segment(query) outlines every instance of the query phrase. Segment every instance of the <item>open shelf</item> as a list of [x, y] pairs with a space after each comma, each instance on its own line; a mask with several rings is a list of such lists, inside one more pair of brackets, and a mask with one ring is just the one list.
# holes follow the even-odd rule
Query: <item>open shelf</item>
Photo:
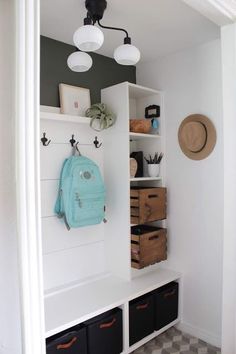
[[130, 132], [129, 134], [130, 140], [135, 141], [143, 139], [157, 139], [162, 137], [158, 134], [150, 134], [136, 133]]
[[155, 95], [162, 94], [162, 91], [160, 91], [152, 89], [135, 84], [131, 83], [128, 82], [129, 96], [130, 98], [134, 98], [137, 99], [149, 96]]
[[113, 276], [108, 276], [96, 281], [80, 286], [75, 286], [71, 288], [52, 293], [45, 296], [45, 314], [46, 338], [53, 335], [107, 311], [115, 307], [121, 306], [135, 298], [143, 295], [170, 282], [180, 278], [180, 273], [174, 271], [163, 269], [156, 270], [158, 271], [148, 273], [143, 276], [138, 277], [131, 281], [126, 281]]
[[130, 182], [136, 182], [151, 181], [161, 181], [162, 179], [162, 177], [139, 177], [135, 178], [130, 178]]
[[58, 122], [66, 122], [82, 124], [90, 124], [90, 119], [86, 117], [75, 116], [73, 115], [69, 115], [53, 112], [42, 112], [41, 110], [40, 114], [40, 118], [44, 120], [48, 120]]

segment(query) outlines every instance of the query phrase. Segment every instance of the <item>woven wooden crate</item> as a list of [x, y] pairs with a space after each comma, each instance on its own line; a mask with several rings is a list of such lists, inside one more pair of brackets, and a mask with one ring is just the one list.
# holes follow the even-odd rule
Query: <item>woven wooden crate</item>
[[130, 132], [138, 133], [142, 133], [146, 134], [150, 132], [151, 126], [151, 120], [149, 119], [130, 119]]
[[166, 229], [154, 227], [146, 225], [139, 225], [131, 228], [131, 264], [133, 268], [140, 269], [145, 267], [167, 259], [167, 233]]
[[155, 188], [133, 187], [130, 191], [131, 218], [131, 224], [140, 224], [166, 219], [166, 188], [159, 187]]

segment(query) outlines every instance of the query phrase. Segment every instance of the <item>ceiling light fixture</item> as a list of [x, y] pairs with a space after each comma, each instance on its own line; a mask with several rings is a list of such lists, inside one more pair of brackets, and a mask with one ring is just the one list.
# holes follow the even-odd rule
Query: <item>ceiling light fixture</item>
[[81, 51], [73, 53], [69, 56], [67, 63], [70, 69], [74, 71], [81, 72], [86, 71], [90, 69], [92, 65], [92, 59], [88, 54], [83, 52], [92, 52], [98, 50], [102, 45], [104, 41], [104, 37], [103, 33], [95, 24], [97, 23], [101, 28], [111, 30], [122, 31], [125, 33], [124, 44], [118, 47], [114, 52], [114, 58], [116, 62], [122, 65], [135, 65], [140, 59], [140, 50], [131, 44], [131, 39], [128, 33], [125, 29], [116, 27], [104, 26], [100, 21], [103, 17], [104, 12], [107, 6], [107, 0], [86, 0], [85, 4], [87, 11], [87, 16], [84, 20], [84, 26], [78, 28], [74, 34], [73, 39], [75, 46]]
[[89, 70], [92, 66], [93, 61], [92, 60], [91, 56], [84, 52], [82, 52], [78, 51], [73, 53], [68, 57], [67, 62], [67, 64], [70, 69], [75, 72], [85, 72]]
[[82, 51], [90, 52], [98, 50], [102, 45], [104, 41], [104, 37], [103, 33], [99, 28], [95, 26], [90, 24], [86, 24], [86, 23], [88, 19], [87, 18], [84, 20], [85, 24], [85, 25], [77, 29], [78, 30], [74, 33], [73, 40], [76, 47]]

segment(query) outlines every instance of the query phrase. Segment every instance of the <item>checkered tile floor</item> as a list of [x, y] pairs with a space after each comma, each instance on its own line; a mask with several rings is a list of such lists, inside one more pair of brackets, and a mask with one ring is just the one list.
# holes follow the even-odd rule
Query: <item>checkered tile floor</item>
[[134, 350], [133, 354], [178, 354], [182, 353], [189, 354], [219, 354], [221, 353], [220, 349], [212, 346], [196, 338], [182, 332], [173, 327], [168, 330], [135, 351]]

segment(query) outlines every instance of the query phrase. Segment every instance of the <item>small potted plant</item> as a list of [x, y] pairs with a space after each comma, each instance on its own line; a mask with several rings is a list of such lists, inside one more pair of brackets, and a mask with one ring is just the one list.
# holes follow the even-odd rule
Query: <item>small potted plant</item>
[[144, 157], [148, 165], [148, 175], [151, 177], [155, 177], [159, 176], [160, 172], [160, 163], [163, 157], [163, 153], [161, 153], [158, 155], [157, 151], [154, 156], [153, 158], [150, 154], [149, 157], [149, 158]]
[[97, 131], [101, 131], [105, 129], [107, 129], [115, 124], [116, 117], [114, 113], [109, 110], [106, 104], [100, 103], [96, 103], [98, 104], [93, 104], [90, 108], [86, 110], [86, 114], [85, 112], [86, 117], [91, 118], [90, 123], [90, 127]]

